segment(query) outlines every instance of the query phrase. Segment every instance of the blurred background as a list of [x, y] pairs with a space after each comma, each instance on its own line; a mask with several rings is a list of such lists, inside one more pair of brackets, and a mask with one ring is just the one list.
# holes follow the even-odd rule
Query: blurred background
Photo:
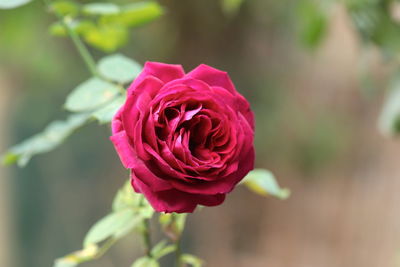
[[[188, 72], [201, 62], [228, 71], [240, 92], [248, 98], [256, 115], [256, 132], [257, 166], [273, 171], [281, 185], [291, 189], [293, 195], [286, 201], [260, 197], [243, 188], [236, 188], [222, 206], [202, 209], [189, 217], [183, 243], [185, 251], [190, 251], [206, 260], [207, 266], [252, 267], [383, 267], [400, 266], [400, 140], [386, 138], [378, 132], [377, 123], [389, 74], [395, 67], [385, 61], [377, 49], [363, 45], [343, 5], [335, 4], [329, 7], [329, 20], [325, 24], [326, 35], [315, 48], [311, 37], [302, 35], [302, 23], [310, 17], [309, 13], [299, 15], [298, 6], [288, 0], [246, 0], [236, 14], [225, 13], [217, 0], [161, 0], [166, 12], [159, 20], [131, 32], [130, 42], [121, 52], [143, 63], [148, 60], [182, 64]], [[23, 170], [16, 167], [0, 167], [0, 266], [23, 267], [38, 267], [51, 266], [54, 259], [80, 248], [83, 237], [92, 224], [109, 212], [114, 194], [128, 176], [109, 141], [110, 129], [93, 123], [75, 133], [57, 150], [35, 157]], [[14, 10], [0, 10], [0, 151], [40, 131], [49, 121], [67, 116], [61, 107], [68, 92], [90, 75], [70, 40], [49, 36], [47, 27], [55, 19], [44, 11], [40, 0], [28, 5]], [[103, 259], [82, 266], [127, 267], [141, 252], [137, 235], [121, 241]], [[93, 50], [98, 59], [103, 53]], [[316, 32], [321, 27], [316, 19]]]

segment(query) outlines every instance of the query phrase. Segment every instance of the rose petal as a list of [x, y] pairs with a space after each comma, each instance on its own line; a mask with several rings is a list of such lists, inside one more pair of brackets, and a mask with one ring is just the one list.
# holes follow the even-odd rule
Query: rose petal
[[123, 130], [122, 122], [121, 121], [121, 117], [123, 109], [124, 106], [122, 106], [116, 113], [113, 118], [112, 121], [111, 126], [112, 132], [113, 134], [119, 132]]
[[131, 169], [132, 185], [137, 192], [143, 193], [157, 211], [172, 212], [192, 212], [198, 204], [212, 206], [221, 204], [225, 198], [225, 194], [230, 192], [235, 186], [254, 166], [254, 116], [246, 99], [237, 92], [227, 73], [202, 64], [185, 76], [182, 66], [151, 62], [147, 62], [142, 72], [129, 88], [126, 102], [113, 118], [112, 125], [113, 136], [110, 137], [124, 166]]
[[129, 142], [129, 139], [125, 131], [121, 131], [117, 133], [116, 133], [112, 136], [110, 138], [119, 156], [119, 157], [125, 168], [131, 168], [134, 166], [134, 162], [136, 159], [136, 154]]
[[180, 213], [188, 213], [193, 212], [197, 205], [199, 204], [207, 206], [214, 206], [219, 205], [223, 202], [225, 198], [225, 194], [209, 195], [202, 195], [185, 193], [175, 189], [156, 192], [151, 191], [151, 189], [146, 185], [139, 180], [135, 180], [132, 176], [132, 181], [133, 187], [138, 189], [139, 191], [145, 195], [147, 199], [154, 209], [158, 212], [164, 212], [169, 213], [173, 212]]
[[153, 191], [160, 191], [167, 190], [173, 188], [169, 182], [159, 177], [152, 172], [146, 165], [142, 160], [138, 159], [136, 161], [135, 159], [133, 166], [131, 170], [131, 176], [135, 176], [138, 179], [143, 183], [152, 188]]
[[150, 76], [153, 76], [159, 79], [164, 83], [177, 79], [182, 78], [185, 74], [183, 69], [181, 65], [169, 64], [162, 63], [156, 62], [146, 62], [142, 71], [139, 76], [135, 79], [129, 88], [128, 92], [135, 90], [137, 84], [138, 84], [144, 79]]
[[228, 193], [233, 190], [234, 186], [243, 179], [248, 172], [254, 168], [254, 160], [255, 156], [254, 149], [253, 146], [248, 153], [244, 154], [242, 159], [239, 163], [237, 172], [235, 172], [225, 177], [212, 181], [205, 181], [199, 180], [194, 183], [188, 183], [181, 180], [173, 179], [175, 180], [170, 180], [171, 185], [177, 189], [186, 192], [194, 194], [224, 194]]
[[237, 92], [227, 72], [224, 72], [204, 64], [201, 64], [193, 70], [186, 75], [186, 77], [189, 77], [203, 81], [209, 85], [212, 86], [218, 86], [224, 88], [229, 91], [233, 93]]

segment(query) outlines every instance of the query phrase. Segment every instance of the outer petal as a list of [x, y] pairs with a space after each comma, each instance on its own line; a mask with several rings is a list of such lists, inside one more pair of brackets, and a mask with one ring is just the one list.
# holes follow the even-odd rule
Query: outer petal
[[168, 190], [173, 188], [171, 184], [167, 181], [159, 177], [151, 171], [150, 170], [143, 161], [137, 158], [133, 162], [133, 166], [131, 169], [131, 175], [141, 182], [145, 184], [153, 190], [151, 191], [161, 191]]
[[214, 181], [197, 181], [192, 183], [188, 183], [184, 181], [176, 180], [170, 180], [170, 182], [176, 189], [193, 194], [206, 194], [204, 195], [213, 194], [225, 194], [230, 192], [234, 189], [235, 185], [243, 179], [248, 172], [254, 168], [254, 164], [255, 154], [253, 146], [248, 152], [244, 154], [241, 162], [239, 162], [239, 166], [237, 171], [225, 177], [221, 177], [221, 178]]
[[125, 168], [132, 168], [134, 165], [135, 160], [136, 162], [136, 154], [130, 144], [129, 141], [128, 137], [125, 131], [121, 131], [117, 133], [110, 137], [110, 139], [114, 145], [117, 152], [121, 161]]
[[121, 112], [122, 125], [130, 139], [134, 142], [135, 150], [140, 157], [146, 158], [146, 154], [143, 149], [142, 130], [142, 121], [145, 115], [150, 112], [149, 105], [150, 100], [151, 102], [151, 95], [159, 90], [163, 85], [162, 81], [152, 76], [148, 76], [138, 83], [134, 90], [129, 94]]
[[122, 121], [121, 123], [121, 118], [122, 112], [124, 108], [124, 106], [122, 106], [116, 113], [113, 118], [112, 121], [111, 125], [112, 133], [114, 134], [119, 132], [123, 130]]
[[187, 77], [191, 77], [195, 79], [201, 80], [207, 83], [208, 85], [213, 86], [218, 86], [224, 88], [229, 91], [233, 93], [237, 91], [236, 90], [227, 72], [224, 72], [204, 64], [201, 64], [189, 73], [188, 72]]
[[135, 89], [136, 85], [140, 83], [144, 79], [149, 76], [153, 76], [159, 79], [164, 83], [177, 79], [182, 78], [185, 74], [183, 69], [181, 65], [169, 64], [162, 63], [156, 62], [146, 62], [142, 71], [140, 75], [135, 79], [131, 85], [128, 90], [128, 94]]
[[240, 94], [238, 94], [237, 97], [237, 104], [239, 107], [239, 111], [241, 112], [248, 122], [254, 131], [255, 125], [254, 113], [253, 113], [247, 100]]
[[214, 206], [219, 205], [223, 202], [225, 198], [225, 194], [211, 195], [201, 195], [185, 193], [175, 189], [156, 192], [151, 191], [151, 189], [146, 185], [139, 180], [132, 177], [131, 183], [135, 190], [140, 192], [144, 194], [147, 199], [153, 207], [157, 212], [163, 212], [172, 213], [170, 212], [184, 213], [193, 212], [198, 204], [209, 206]]

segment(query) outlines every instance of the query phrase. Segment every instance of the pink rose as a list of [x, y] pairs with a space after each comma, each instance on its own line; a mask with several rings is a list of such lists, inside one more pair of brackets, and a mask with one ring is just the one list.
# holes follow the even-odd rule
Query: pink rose
[[226, 194], [233, 190], [236, 184], [253, 168], [254, 162], [254, 116], [246, 99], [237, 92], [227, 73], [202, 64], [186, 75], [181, 65], [173, 65], [154, 62], [147, 62], [142, 72], [128, 89], [126, 102], [113, 118], [111, 139], [124, 166], [131, 170], [131, 183], [135, 191], [144, 195], [157, 212], [192, 212], [198, 204], [208, 206], [216, 206], [223, 202]]

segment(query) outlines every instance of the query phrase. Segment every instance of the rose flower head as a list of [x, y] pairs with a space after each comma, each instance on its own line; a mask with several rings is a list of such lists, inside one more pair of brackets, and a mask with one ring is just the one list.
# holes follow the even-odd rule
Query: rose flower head
[[113, 118], [111, 139], [124, 166], [131, 171], [131, 183], [135, 191], [143, 194], [157, 212], [193, 212], [197, 205], [214, 206], [221, 204], [226, 197], [254, 166], [254, 116], [246, 99], [237, 92], [227, 73], [203, 64], [186, 74], [181, 66], [147, 61], [141, 73], [133, 82], [127, 91], [126, 101]]

